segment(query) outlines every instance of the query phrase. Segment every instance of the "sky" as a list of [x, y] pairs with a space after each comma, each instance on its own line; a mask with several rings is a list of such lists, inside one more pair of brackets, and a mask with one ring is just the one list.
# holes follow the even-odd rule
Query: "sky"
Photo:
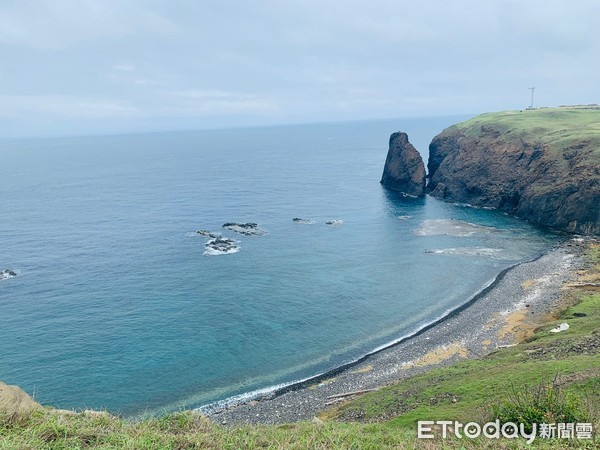
[[218, 0], [1, 0], [0, 5], [0, 137], [86, 134], [259, 126], [276, 124], [469, 114], [527, 107], [530, 102], [530, 87], [535, 86], [535, 106], [600, 103], [600, 0], [419, 0]]

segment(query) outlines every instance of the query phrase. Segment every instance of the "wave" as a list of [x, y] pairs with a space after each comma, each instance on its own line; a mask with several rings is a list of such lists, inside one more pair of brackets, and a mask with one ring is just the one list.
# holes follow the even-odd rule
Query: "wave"
[[503, 254], [504, 250], [496, 248], [474, 247], [459, 247], [455, 248], [449, 248], [426, 250], [426, 254], [438, 254], [457, 255], [464, 256], [485, 257], [489, 257], [499, 259], [506, 258], [506, 255]]
[[413, 233], [420, 236], [425, 236], [444, 235], [458, 237], [468, 237], [480, 233], [489, 233], [499, 231], [497, 228], [479, 225], [460, 220], [450, 219], [425, 219]]
[[208, 256], [218, 256], [223, 255], [232, 254], [236, 253], [240, 251], [240, 247], [236, 246], [225, 250], [221, 250], [212, 248], [206, 248], [206, 249], [203, 253], [203, 255]]

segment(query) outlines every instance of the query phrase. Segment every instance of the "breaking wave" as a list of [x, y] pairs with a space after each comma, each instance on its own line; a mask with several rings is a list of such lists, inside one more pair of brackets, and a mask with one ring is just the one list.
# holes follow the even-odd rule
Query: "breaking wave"
[[474, 224], [466, 221], [450, 219], [425, 219], [413, 233], [420, 236], [427, 236], [444, 235], [458, 237], [468, 237], [480, 233], [489, 233], [499, 231], [496, 228]]
[[477, 257], [488, 257], [498, 259], [505, 259], [506, 257], [503, 249], [496, 248], [474, 247], [460, 247], [456, 248], [450, 248], [436, 249], [426, 250], [425, 253], [430, 254], [436, 254], [455, 255]]

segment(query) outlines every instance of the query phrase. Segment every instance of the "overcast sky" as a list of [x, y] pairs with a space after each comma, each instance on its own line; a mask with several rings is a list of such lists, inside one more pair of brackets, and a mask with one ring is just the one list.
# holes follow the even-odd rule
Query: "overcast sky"
[[0, 136], [11, 136], [229, 127], [286, 123], [447, 115], [528, 107], [531, 86], [535, 86], [536, 106], [600, 102], [600, 0], [423, 0], [415, 1], [391, 0], [208, 0], [2, 0], [0, 4]]

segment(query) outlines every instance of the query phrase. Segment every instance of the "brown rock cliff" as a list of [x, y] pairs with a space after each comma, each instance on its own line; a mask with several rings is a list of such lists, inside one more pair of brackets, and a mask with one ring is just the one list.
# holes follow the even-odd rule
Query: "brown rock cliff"
[[[562, 136], [563, 130], [545, 132], [541, 137], [529, 132], [522, 132], [518, 129], [503, 128], [502, 124], [487, 123], [474, 125], [468, 128], [457, 126], [445, 130], [433, 139], [429, 149], [430, 153], [428, 168], [430, 178], [427, 190], [431, 195], [445, 200], [499, 209], [523, 218], [533, 223], [565, 231], [586, 234], [600, 234], [600, 160], [596, 134], [589, 132], [591, 124], [586, 127], [587, 136], [582, 133], [579, 140], [576, 134]], [[536, 122], [534, 130], [542, 130], [544, 122]], [[552, 138], [552, 133], [556, 134], [557, 138]]]

